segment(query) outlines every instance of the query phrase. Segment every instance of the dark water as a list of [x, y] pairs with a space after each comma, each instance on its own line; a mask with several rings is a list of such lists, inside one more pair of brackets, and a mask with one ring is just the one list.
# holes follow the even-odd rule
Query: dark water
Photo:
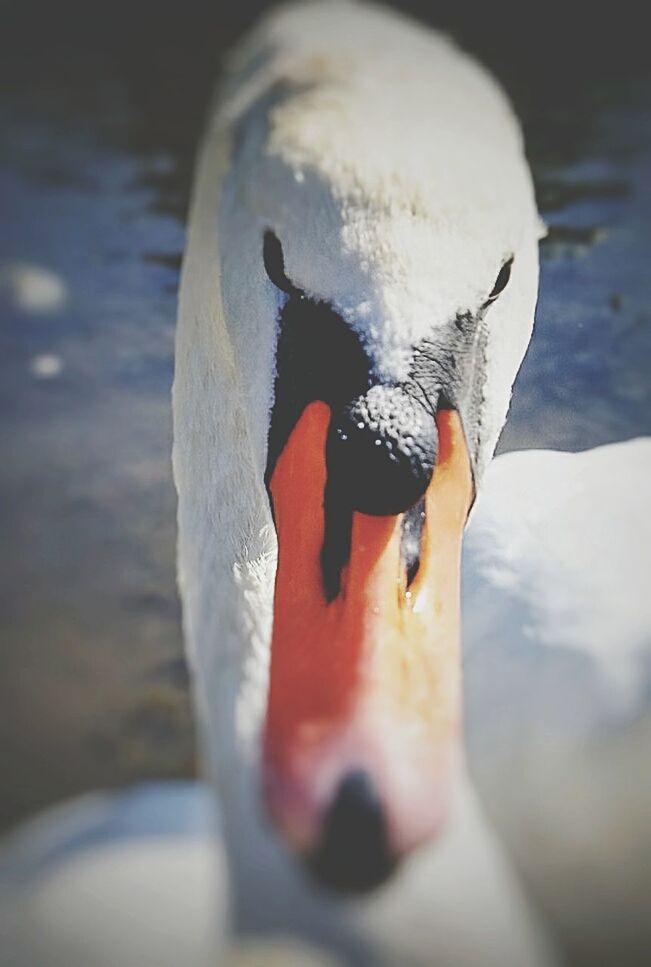
[[[93, 787], [118, 785], [137, 778], [192, 775], [194, 749], [174, 578], [174, 500], [170, 469], [171, 424], [169, 407], [176, 291], [193, 152], [222, 50], [252, 17], [256, 4], [240, 4], [236, 13], [216, 3], [47, 4], [3, 5], [0, 114], [2, 218], [0, 232], [0, 773], [4, 777], [0, 821], [5, 825], [52, 801]], [[535, 338], [520, 376], [502, 448], [548, 446], [574, 450], [650, 432], [651, 280], [651, 82], [641, 23], [624, 6], [601, 16], [586, 5], [491, 4], [489, 10], [460, 2], [421, 7], [420, 14], [455, 33], [502, 77], [523, 116], [540, 204], [551, 231], [543, 249], [542, 288]]]

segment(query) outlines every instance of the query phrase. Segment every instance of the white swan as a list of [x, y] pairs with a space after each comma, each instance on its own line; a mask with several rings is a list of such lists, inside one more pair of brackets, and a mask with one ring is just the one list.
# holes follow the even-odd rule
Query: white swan
[[[264, 22], [233, 57], [201, 151], [181, 286], [174, 394], [174, 469], [179, 498], [179, 567], [185, 629], [208, 762], [219, 787], [238, 930], [294, 930], [346, 956], [371, 961], [499, 965], [546, 962], [547, 954], [507, 864], [481, 815], [465, 773], [459, 738], [458, 563], [462, 525], [505, 418], [513, 379], [530, 337], [536, 296], [539, 223], [517, 124], [500, 90], [482, 69], [439, 35], [371, 6], [319, 3], [283, 9]], [[388, 876], [392, 863], [420, 847], [373, 897], [342, 901], [312, 888], [294, 854], [301, 852], [323, 881], [351, 890], [371, 886]], [[275, 598], [276, 538], [265, 474], [281, 538]], [[425, 509], [405, 513], [422, 497]], [[267, 810], [286, 841], [272, 831]], [[408, 589], [406, 572], [419, 571]]]
[[[641, 910], [644, 863], [622, 871], [621, 854], [643, 845], [644, 804], [640, 791], [628, 796], [616, 770], [626, 758], [620, 748], [594, 744], [595, 726], [632, 721], [640, 736], [648, 726], [638, 666], [648, 659], [649, 620], [641, 574], [649, 573], [647, 524], [629, 510], [642, 502], [649, 463], [649, 442], [574, 455], [508, 454], [487, 466], [504, 419], [512, 381], [531, 332], [537, 278], [536, 235], [539, 232], [528, 175], [516, 126], [493, 82], [474, 64], [436, 35], [370, 7], [319, 3], [274, 14], [236, 55], [224, 94], [211, 121], [196, 182], [180, 314], [175, 388], [175, 474], [180, 495], [180, 570], [188, 642], [203, 726], [204, 751], [219, 786], [239, 930], [303, 934], [347, 959], [373, 963], [536, 964], [552, 960], [498, 843], [479, 810], [458, 749], [451, 803], [446, 806], [444, 770], [420, 778], [426, 791], [441, 793], [434, 827], [418, 805], [419, 786], [401, 803], [392, 779], [396, 751], [417, 756], [397, 717], [389, 732], [378, 718], [330, 717], [328, 733], [347, 740], [326, 744], [330, 756], [318, 758], [312, 732], [307, 736], [309, 770], [296, 778], [282, 754], [271, 761], [268, 803], [295, 850], [315, 850], [337, 783], [352, 765], [364, 768], [378, 788], [382, 811], [394, 810], [388, 837], [392, 852], [409, 852], [414, 843], [431, 835], [392, 876], [389, 883], [367, 899], [341, 901], [317, 891], [265, 817], [261, 795], [261, 731], [265, 729], [276, 545], [264, 484], [271, 405], [282, 399], [280, 384], [273, 393], [277, 320], [304, 320], [322, 298], [342, 318], [320, 307], [320, 321], [357, 338], [325, 358], [334, 376], [345, 381], [351, 352], [373, 359], [372, 382], [365, 409], [357, 407], [363, 438], [372, 407], [387, 422], [379, 441], [407, 450], [393, 410], [409, 403], [400, 392], [413, 375], [412, 355], [419, 342], [426, 401], [457, 405], [479, 494], [464, 544], [463, 607], [467, 741], [472, 776], [495, 825], [570, 952], [595, 962], [595, 950], [614, 962], [642, 963], [624, 949], [633, 903]], [[310, 408], [311, 422], [299, 419], [277, 461], [293, 449], [298, 464], [323, 429], [324, 409]], [[451, 454], [464, 454], [457, 423], [449, 416], [438, 416], [441, 435], [436, 481], [449, 480]], [[385, 482], [383, 462], [375, 463], [372, 492], [389, 501], [414, 483], [411, 471]], [[421, 570], [430, 559], [415, 525], [403, 541], [401, 551], [413, 570], [420, 544]], [[425, 729], [433, 752], [457, 746], [451, 729]], [[318, 447], [296, 518], [319, 518], [304, 509], [319, 473]], [[290, 812], [286, 788], [300, 781], [313, 798]], [[270, 480], [281, 541], [287, 509], [282, 488]], [[321, 878], [351, 878], [351, 869], [319, 857]], [[429, 487], [425, 533], [445, 497]], [[626, 503], [612, 508], [617, 527], [602, 511], [617, 484]], [[420, 420], [422, 469], [434, 444]], [[639, 745], [623, 734], [620, 745], [639, 761]], [[462, 377], [453, 378], [454, 339], [468, 338], [455, 357]], [[646, 535], [635, 560], [633, 534], [644, 523]], [[567, 782], [568, 771], [587, 763], [581, 782]], [[454, 660], [454, 636], [435, 635]], [[441, 694], [455, 719], [453, 687]], [[622, 807], [639, 822], [621, 828]], [[352, 561], [363, 564], [353, 532]], [[457, 461], [463, 502], [464, 459]], [[309, 562], [298, 561], [309, 584]]]

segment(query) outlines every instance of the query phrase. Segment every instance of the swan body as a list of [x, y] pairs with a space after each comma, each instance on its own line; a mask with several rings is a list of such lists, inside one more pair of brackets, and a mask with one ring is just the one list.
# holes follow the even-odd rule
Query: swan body
[[644, 512], [651, 461], [651, 440], [644, 438], [575, 454], [540, 451], [515, 452], [498, 457], [490, 468], [467, 530], [464, 548], [463, 613], [466, 703], [466, 741], [472, 775], [491, 820], [570, 957], [570, 963], [645, 964], [650, 944], [648, 899], [651, 894], [651, 787], [646, 768], [650, 721], [651, 602], [647, 589], [651, 568], [651, 528]]

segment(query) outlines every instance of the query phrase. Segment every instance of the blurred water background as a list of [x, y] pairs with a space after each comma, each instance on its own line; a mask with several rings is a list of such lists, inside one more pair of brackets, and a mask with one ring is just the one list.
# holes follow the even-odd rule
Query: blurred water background
[[[170, 403], [176, 294], [194, 152], [223, 51], [264, 5], [244, 0], [234, 10], [219, 0], [177, 2], [5, 2], [0, 3], [0, 453], [0, 827], [6, 827], [44, 805], [90, 788], [118, 786], [140, 778], [191, 776], [196, 764], [174, 572], [174, 499], [170, 464], [171, 432]], [[550, 230], [543, 247], [541, 294], [534, 340], [520, 375], [501, 449], [548, 447], [575, 450], [651, 432], [651, 70], [642, 11], [575, 3], [443, 2], [402, 5], [451, 33], [493, 68], [506, 85], [523, 120], [540, 206]]]

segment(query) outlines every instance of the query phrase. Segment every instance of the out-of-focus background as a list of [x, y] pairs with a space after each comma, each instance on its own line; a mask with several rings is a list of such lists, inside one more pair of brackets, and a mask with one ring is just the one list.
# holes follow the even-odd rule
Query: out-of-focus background
[[[224, 50], [265, 5], [251, 0], [202, 2], [4, 0], [0, 5], [0, 745], [0, 830], [64, 796], [144, 778], [193, 775], [195, 753], [174, 572], [174, 495], [170, 471], [170, 409], [176, 293], [195, 148]], [[548, 447], [576, 450], [651, 432], [651, 61], [642, 5], [581, 3], [443, 0], [400, 5], [455, 36], [500, 76], [522, 117], [542, 211], [550, 229], [543, 247], [541, 294], [535, 338], [519, 377], [502, 449]]]

